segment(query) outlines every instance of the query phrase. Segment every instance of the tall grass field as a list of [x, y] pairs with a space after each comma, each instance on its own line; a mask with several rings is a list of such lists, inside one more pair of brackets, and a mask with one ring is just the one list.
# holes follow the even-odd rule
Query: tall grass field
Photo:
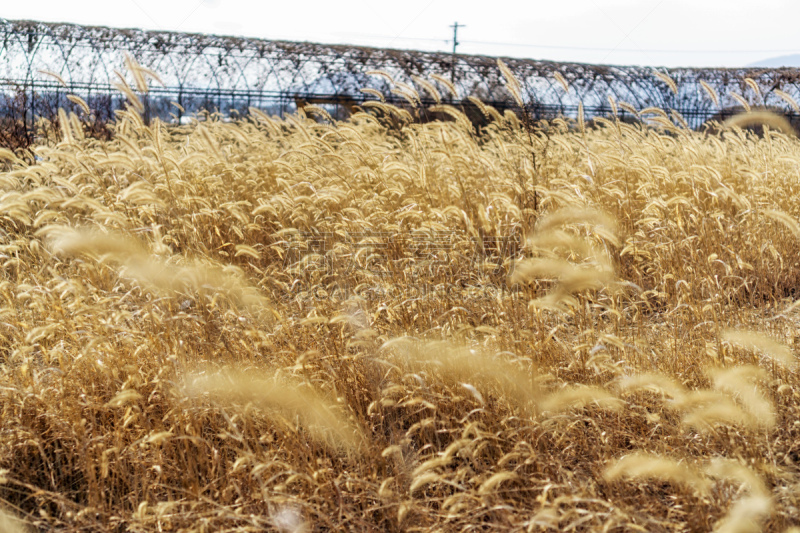
[[[58, 135], [43, 138], [28, 155], [3, 151], [0, 178], [0, 528], [4, 531], [388, 531], [743, 531], [800, 531], [800, 379], [797, 362], [800, 316], [800, 141], [773, 114], [752, 114], [701, 132], [689, 130], [669, 111], [647, 109], [635, 125], [616, 119], [558, 119], [537, 123], [475, 103], [488, 119], [480, 131], [450, 100], [446, 78], [396, 87], [411, 103], [404, 109], [375, 99], [344, 122], [313, 105], [282, 119], [257, 112], [234, 122], [209, 113], [184, 126], [142, 121], [138, 96], [154, 74], [130, 62], [127, 110], [119, 112], [110, 141], [86, 136], [89, 109], [60, 113]], [[451, 119], [422, 123], [410, 119], [418, 91], [442, 102], [434, 111]], [[510, 93], [521, 102], [518, 85], [501, 63]], [[739, 127], [758, 121], [758, 131]]]

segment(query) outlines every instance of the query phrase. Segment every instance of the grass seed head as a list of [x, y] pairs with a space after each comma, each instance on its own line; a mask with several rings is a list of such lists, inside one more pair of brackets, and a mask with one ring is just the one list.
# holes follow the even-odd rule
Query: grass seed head
[[604, 478], [609, 481], [621, 479], [636, 479], [641, 480], [654, 479], [686, 486], [701, 494], [706, 494], [710, 488], [710, 482], [700, 470], [689, 466], [680, 461], [667, 457], [639, 452], [624, 456], [613, 463], [604, 471]]
[[797, 361], [790, 347], [777, 341], [770, 337], [754, 331], [725, 329], [721, 335], [722, 340], [726, 341], [744, 348], [757, 351], [764, 355], [789, 368], [795, 368]]
[[222, 402], [243, 402], [261, 406], [280, 414], [288, 420], [299, 419], [303, 428], [314, 438], [335, 448], [339, 448], [349, 451], [357, 451], [365, 442], [362, 432], [346, 418], [334, 404], [300, 380], [269, 374], [228, 370], [212, 374], [201, 374], [187, 377], [185, 392], [191, 396], [197, 396], [207, 393]]
[[[121, 275], [131, 278], [153, 290], [171, 293], [202, 292], [207, 291], [228, 296], [236, 304], [257, 313], [273, 309], [267, 299], [256, 289], [247, 285], [240, 275], [231, 269], [195, 261], [181, 261], [177, 256], [164, 260], [151, 254], [141, 241], [116, 233], [108, 233], [90, 229], [75, 230], [70, 228], [50, 227], [43, 233], [51, 237], [53, 252], [69, 256], [90, 256], [101, 262], [113, 262], [120, 266]], [[250, 246], [236, 250], [241, 254], [252, 255], [257, 253]]]
[[765, 125], [787, 135], [796, 136], [796, 132], [794, 128], [791, 124], [785, 117], [770, 111], [748, 111], [748, 112], [736, 115], [726, 120], [722, 125], [728, 127], [736, 127], [743, 128], [753, 126]]

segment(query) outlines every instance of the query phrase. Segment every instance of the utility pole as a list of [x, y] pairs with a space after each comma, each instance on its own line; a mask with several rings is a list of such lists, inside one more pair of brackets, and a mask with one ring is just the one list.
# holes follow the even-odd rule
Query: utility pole
[[451, 82], [455, 84], [455, 73], [456, 57], [456, 53], [457, 47], [459, 43], [457, 39], [457, 32], [459, 27], [466, 27], [465, 25], [461, 25], [457, 22], [455, 22], [454, 25], [449, 26], [454, 29], [453, 40], [452, 65], [451, 70]]

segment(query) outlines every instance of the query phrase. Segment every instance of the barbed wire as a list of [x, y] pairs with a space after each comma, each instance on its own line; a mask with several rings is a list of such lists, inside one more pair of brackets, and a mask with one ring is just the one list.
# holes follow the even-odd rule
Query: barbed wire
[[[359, 90], [367, 87], [383, 92], [389, 101], [403, 102], [391, 94], [392, 86], [385, 77], [372, 75], [374, 71], [383, 71], [395, 80], [414, 86], [414, 76], [431, 81], [431, 74], [450, 75], [457, 92], [451, 103], [472, 95], [502, 110], [515, 107], [494, 57], [279, 41], [159, 31], [127, 30], [86, 26], [0, 19], [0, 116], [14, 98], [23, 100], [25, 120], [31, 122], [59, 107], [70, 107], [66, 94], [78, 94], [93, 106], [103, 105], [109, 115], [124, 102], [114, 86], [117, 72], [123, 72], [126, 55], [159, 74], [165, 85], [154, 87], [146, 100], [148, 115], [177, 120], [202, 109], [243, 114], [252, 106], [272, 114], [292, 112], [304, 102], [351, 108], [371, 98]], [[693, 128], [740, 105], [734, 94], [755, 106], [769, 106], [790, 111], [790, 105], [780, 92], [800, 100], [800, 78], [796, 69], [660, 69], [675, 82], [675, 90], [648, 67], [594, 65], [507, 58], [503, 60], [519, 81], [523, 98], [533, 114], [575, 116], [581, 103], [588, 118], [609, 113], [609, 99], [629, 104], [635, 111], [651, 107], [678, 110]], [[449, 92], [440, 82], [432, 82], [444, 95]], [[431, 97], [420, 88], [423, 101], [432, 103]], [[716, 103], [708, 96], [709, 89], [719, 95]], [[52, 72], [63, 79], [65, 87], [55, 81]]]

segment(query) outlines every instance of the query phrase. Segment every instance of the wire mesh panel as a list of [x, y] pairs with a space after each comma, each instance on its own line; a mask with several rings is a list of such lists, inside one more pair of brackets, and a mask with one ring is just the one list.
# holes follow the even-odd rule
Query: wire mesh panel
[[[514, 104], [494, 58], [487, 57], [288, 42], [155, 31], [128, 30], [0, 19], [0, 116], [20, 118], [29, 127], [38, 116], [51, 117], [59, 107], [69, 107], [68, 93], [82, 96], [100, 117], [111, 117], [124, 101], [114, 86], [118, 72], [123, 72], [126, 55], [158, 73], [164, 85], [154, 85], [146, 101], [148, 116], [160, 116], [166, 120], [180, 120], [183, 115], [201, 110], [245, 113], [252, 105], [274, 115], [294, 111], [299, 102], [321, 103], [349, 107], [370, 98], [359, 90], [369, 87], [383, 92], [389, 101], [399, 101], [386, 77], [369, 74], [379, 69], [400, 82], [414, 85], [414, 76], [428, 80], [435, 73], [452, 81], [458, 93], [454, 101], [473, 95], [498, 108], [513, 108]], [[575, 117], [582, 102], [587, 118], [610, 112], [609, 98], [638, 110], [653, 107], [678, 110], [693, 128], [711, 118], [722, 116], [743, 104], [732, 95], [740, 95], [746, 103], [793, 111], [785, 96], [800, 99], [796, 69], [660, 69], [677, 83], [674, 89], [651, 68], [602, 66], [517, 59], [503, 59], [519, 81], [529, 111], [540, 118], [562, 114]], [[437, 81], [436, 86], [446, 95], [445, 87]], [[567, 88], [555, 77], [559, 72]], [[715, 103], [709, 95], [719, 95]]]

